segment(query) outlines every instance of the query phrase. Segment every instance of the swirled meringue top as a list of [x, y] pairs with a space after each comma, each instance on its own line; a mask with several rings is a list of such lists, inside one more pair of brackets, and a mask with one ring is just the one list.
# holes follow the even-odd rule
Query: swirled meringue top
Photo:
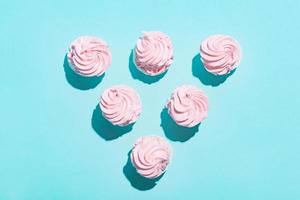
[[173, 46], [170, 37], [163, 33], [158, 31], [153, 31], [149, 32], [143, 32], [143, 34], [138, 40], [135, 49], [135, 63], [138, 69], [139, 69], [143, 72], [148, 75], [154, 76], [162, 73], [166, 71], [173, 61]]
[[165, 172], [166, 168], [170, 161], [172, 152], [171, 146], [169, 144], [165, 139], [159, 136], [144, 136], [137, 139], [132, 150], [131, 155], [131, 161], [134, 166], [139, 174], [147, 178], [153, 179], [160, 176]]
[[204, 92], [196, 87], [191, 85], [182, 85], [174, 90], [170, 98], [167, 103], [166, 107], [168, 108], [168, 112], [175, 122], [179, 125], [187, 127], [192, 127], [198, 124], [202, 121], [207, 117], [208, 107], [208, 99]]
[[125, 85], [118, 85], [107, 89], [102, 93], [100, 102], [99, 104], [102, 111], [102, 115], [110, 122], [115, 125], [124, 126], [135, 122], [139, 116], [141, 112], [142, 108], [140, 99], [138, 93], [131, 88]]
[[69, 51], [67, 55], [69, 63], [74, 71], [83, 76], [89, 77], [96, 76], [101, 76], [105, 71], [111, 62], [111, 53], [106, 42], [99, 38], [92, 36], [81, 36], [74, 40], [69, 47]]
[[200, 51], [201, 59], [207, 71], [216, 75], [222, 75], [227, 74], [231, 71], [236, 68], [240, 61], [241, 57], [241, 51], [239, 43], [233, 38], [229, 36], [225, 35], [212, 35], [203, 41], [200, 47]]

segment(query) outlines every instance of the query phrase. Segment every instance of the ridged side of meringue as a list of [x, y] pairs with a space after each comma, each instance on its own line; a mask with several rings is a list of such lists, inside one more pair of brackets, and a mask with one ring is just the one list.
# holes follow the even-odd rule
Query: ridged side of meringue
[[208, 108], [208, 99], [204, 92], [196, 87], [191, 85], [182, 85], [174, 90], [171, 96], [166, 105], [169, 114], [178, 125], [186, 127], [192, 127], [198, 124], [204, 120], [207, 116]]
[[131, 88], [125, 85], [118, 85], [107, 89], [102, 93], [99, 105], [102, 111], [102, 115], [109, 121], [114, 125], [125, 126], [129, 124], [134, 123], [138, 118], [142, 110], [142, 106], [141, 103], [140, 98], [137, 92]]
[[99, 38], [92, 36], [81, 36], [74, 40], [69, 47], [69, 51], [67, 55], [69, 63], [73, 70], [77, 73], [83, 76], [89, 77], [96, 76], [101, 76], [109, 66], [111, 62], [111, 53], [106, 42]]
[[158, 31], [152, 31], [150, 32], [144, 32], [142, 36], [138, 40], [135, 49], [135, 63], [138, 69], [144, 73], [148, 75], [153, 76], [160, 74], [166, 71], [173, 61], [173, 46], [170, 37], [163, 33]]
[[200, 47], [200, 51], [201, 59], [207, 71], [216, 75], [224, 75], [229, 73], [236, 68], [239, 63], [241, 59], [241, 49], [239, 43], [233, 38], [229, 36], [225, 35], [212, 35], [205, 39], [202, 43]]
[[144, 136], [137, 139], [132, 150], [131, 155], [131, 161], [138, 173], [144, 177], [152, 179], [157, 178], [165, 172], [166, 168], [170, 161], [172, 152], [171, 146], [169, 144], [165, 139], [159, 136]]

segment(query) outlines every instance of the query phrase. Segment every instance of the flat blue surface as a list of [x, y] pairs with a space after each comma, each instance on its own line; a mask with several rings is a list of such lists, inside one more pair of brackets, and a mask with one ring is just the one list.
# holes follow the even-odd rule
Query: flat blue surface
[[[1, 97], [0, 112], [0, 200], [58, 200], [75, 199], [79, 200], [152, 199], [258, 200], [275, 199], [300, 199], [300, 115], [300, 82], [299, 78], [300, 68], [298, 59], [300, 54], [300, 5], [299, 1], [254, 1], [250, 2], [240, 1], [160, 1], [81, 1], [0, 1], [0, 93]], [[192, 137], [178, 135], [178, 129], [161, 111], [172, 90], [182, 84], [195, 84], [207, 93], [210, 103], [209, 118], [199, 126], [198, 132]], [[126, 164], [128, 152], [137, 137], [149, 134], [155, 134], [166, 137], [173, 147], [174, 156], [166, 174], [154, 186], [135, 176]], [[163, 78], [153, 83], [136, 72], [130, 60], [130, 52], [143, 30], [160, 30], [171, 36], [174, 44], [174, 62]], [[63, 63], [70, 42], [77, 37], [86, 34], [102, 37], [110, 46], [113, 58], [112, 64], [98, 85], [97, 80], [85, 81], [73, 75]], [[142, 115], [130, 132], [114, 128], [99, 119], [99, 113], [95, 109], [102, 90], [116, 84], [127, 84], [139, 92], [143, 105]], [[239, 41], [243, 50], [243, 59], [238, 69], [226, 80], [215, 79], [203, 72], [199, 60], [198, 51], [201, 40], [214, 33], [230, 34]], [[108, 135], [107, 130], [111, 131], [113, 135]], [[122, 137], [114, 138], [123, 133]]]

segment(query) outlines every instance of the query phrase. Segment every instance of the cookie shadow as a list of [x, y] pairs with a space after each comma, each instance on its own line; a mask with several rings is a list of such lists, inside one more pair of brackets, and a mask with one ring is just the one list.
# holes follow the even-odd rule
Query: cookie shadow
[[131, 151], [133, 150], [130, 150], [127, 155], [127, 161], [123, 168], [123, 173], [127, 179], [130, 183], [133, 188], [134, 186], [134, 188], [142, 191], [149, 190], [156, 186], [158, 181], [161, 179], [164, 174], [164, 173], [158, 177], [154, 179], [149, 179], [144, 177], [139, 174], [138, 173], [135, 168], [132, 164], [130, 157]]
[[151, 84], [156, 82], [160, 80], [160, 79], [164, 77], [167, 72], [167, 70], [161, 74], [154, 76], [147, 75], [142, 72], [139, 70], [137, 68], [135, 64], [134, 59], [133, 50], [131, 50], [129, 57], [129, 65], [128, 63], [129, 70], [131, 74], [131, 76], [135, 79], [139, 80], [147, 84]]
[[68, 61], [67, 55], [65, 55], [64, 59], [64, 63], [63, 65], [66, 79], [68, 83], [72, 86], [77, 89], [84, 90], [88, 90], [96, 87], [102, 80], [104, 76], [104, 72], [101, 76], [97, 77], [98, 76], [92, 77], [85, 77], [80, 75], [73, 71]]
[[215, 87], [225, 82], [228, 77], [232, 75], [235, 71], [237, 69], [232, 70], [229, 74], [223, 75], [215, 75], [207, 71], [204, 66], [201, 60], [200, 54], [199, 53], [193, 58], [192, 63], [192, 72], [193, 76], [199, 78], [200, 81], [205, 85], [209, 85]]
[[133, 127], [134, 123], [128, 125], [123, 127], [121, 126], [117, 126], [112, 124], [106, 119], [102, 116], [102, 113], [99, 104], [95, 107], [95, 108], [92, 115], [91, 123], [92, 127], [97, 134], [105, 140], [109, 141], [112, 140], [116, 139], [121, 136], [131, 131]]
[[167, 108], [164, 108], [161, 113], [160, 118], [161, 116], [161, 126], [167, 138], [173, 141], [185, 142], [186, 141], [193, 137], [199, 130], [199, 128], [200, 124], [190, 128], [181, 126], [176, 124], [175, 122], [168, 113], [168, 112]]

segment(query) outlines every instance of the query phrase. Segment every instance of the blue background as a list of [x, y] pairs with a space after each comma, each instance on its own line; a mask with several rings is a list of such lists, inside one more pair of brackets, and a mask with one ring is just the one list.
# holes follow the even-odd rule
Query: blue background
[[[0, 92], [1, 96], [0, 113], [0, 200], [65, 199], [89, 200], [94, 199], [217, 199], [243, 200], [278, 199], [300, 199], [300, 151], [299, 104], [300, 100], [299, 61], [300, 50], [299, 1], [198, 1], [90, 1], [0, 1], [0, 8]], [[137, 177], [126, 163], [128, 153], [137, 137], [153, 133], [167, 138], [173, 147], [174, 155], [167, 172], [155, 185]], [[130, 58], [130, 53], [142, 31], [159, 30], [171, 36], [174, 46], [174, 62], [167, 73], [159, 80], [149, 79], [136, 72]], [[64, 63], [68, 46], [73, 39], [85, 34], [99, 36], [108, 42], [112, 52], [113, 60], [103, 79], [83, 79], [74, 75]], [[188, 131], [187, 135], [179, 135], [183, 130], [175, 126], [162, 111], [164, 105], [172, 90], [182, 84], [193, 84], [203, 89], [209, 97], [210, 104], [209, 117], [197, 128]], [[113, 128], [99, 117], [96, 107], [101, 93], [105, 88], [122, 83], [135, 88], [140, 94], [144, 110], [132, 130]], [[217, 33], [233, 35], [240, 43], [243, 50], [243, 59], [238, 69], [229, 78], [215, 78], [204, 72], [199, 59], [198, 51], [201, 41], [208, 36]]]

